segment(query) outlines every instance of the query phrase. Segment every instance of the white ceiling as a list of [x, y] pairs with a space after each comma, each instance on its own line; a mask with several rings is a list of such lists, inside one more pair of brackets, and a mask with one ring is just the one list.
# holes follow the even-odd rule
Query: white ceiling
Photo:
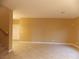
[[10, 8], [12, 8], [14, 12], [13, 15], [14, 13], [14, 18], [28, 17], [37, 18], [73, 18], [79, 16], [79, 0], [4, 0], [3, 4], [9, 7]]

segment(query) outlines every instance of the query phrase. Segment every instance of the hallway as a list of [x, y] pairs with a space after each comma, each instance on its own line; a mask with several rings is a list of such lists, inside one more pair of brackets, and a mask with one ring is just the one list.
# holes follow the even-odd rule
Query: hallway
[[13, 47], [14, 51], [12, 52], [3, 59], [78, 59], [79, 57], [79, 51], [75, 49], [72, 47], [64, 45], [52, 44], [36, 44], [38, 43], [32, 44], [28, 43], [16, 42], [15, 40]]

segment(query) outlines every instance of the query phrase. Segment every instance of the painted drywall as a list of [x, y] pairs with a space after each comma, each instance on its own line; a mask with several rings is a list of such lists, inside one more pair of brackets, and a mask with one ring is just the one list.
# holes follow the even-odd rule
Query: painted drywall
[[20, 22], [19, 23], [21, 28], [19, 29], [21, 30], [20, 33], [20, 40], [26, 41], [41, 42], [57, 42], [70, 43], [74, 43], [76, 38], [76, 32], [74, 24], [74, 21], [76, 20], [72, 19], [66, 19], [60, 18], [62, 19], [58, 18], [60, 19], [48, 18], [23, 18], [19, 20]]

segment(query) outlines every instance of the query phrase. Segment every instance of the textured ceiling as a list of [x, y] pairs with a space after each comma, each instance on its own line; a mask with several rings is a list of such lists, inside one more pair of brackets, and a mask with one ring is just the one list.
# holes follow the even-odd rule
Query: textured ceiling
[[71, 18], [78, 17], [79, 15], [79, 0], [4, 0], [3, 4], [9, 7], [10, 8], [12, 8], [14, 12], [14, 18], [28, 17], [37, 18]]

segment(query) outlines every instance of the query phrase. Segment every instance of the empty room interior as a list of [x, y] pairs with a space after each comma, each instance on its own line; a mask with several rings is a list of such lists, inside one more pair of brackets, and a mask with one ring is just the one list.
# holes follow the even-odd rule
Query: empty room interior
[[79, 59], [79, 0], [0, 0], [0, 59]]

